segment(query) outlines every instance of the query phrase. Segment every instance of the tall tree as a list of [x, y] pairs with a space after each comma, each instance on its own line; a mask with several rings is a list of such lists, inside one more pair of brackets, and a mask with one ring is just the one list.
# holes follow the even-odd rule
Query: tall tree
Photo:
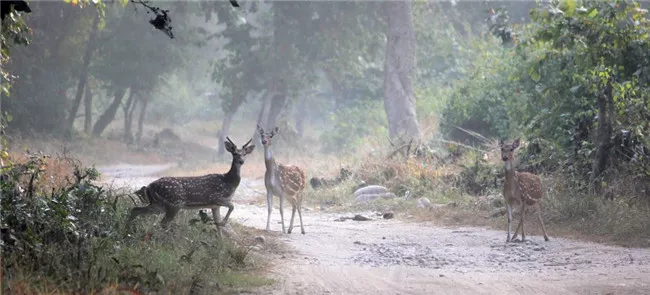
[[416, 144], [420, 142], [421, 136], [415, 109], [415, 95], [413, 85], [413, 80], [416, 68], [416, 43], [410, 1], [390, 1], [384, 3], [384, 11], [388, 26], [387, 31], [387, 45], [384, 72], [384, 104], [388, 119], [389, 127], [389, 137], [403, 143], [414, 140]]

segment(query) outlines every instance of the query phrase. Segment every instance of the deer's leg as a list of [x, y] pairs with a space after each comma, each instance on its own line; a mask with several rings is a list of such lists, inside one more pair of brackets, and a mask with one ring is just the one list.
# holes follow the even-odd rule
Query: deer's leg
[[293, 227], [295, 214], [296, 212], [296, 206], [292, 204], [292, 213], [288, 230], [288, 234], [291, 234]]
[[213, 217], [213, 220], [215, 224], [217, 231], [217, 235], [220, 239], [222, 232], [222, 230], [220, 226], [219, 227], [220, 215], [220, 207], [218, 206], [216, 207], [211, 209]]
[[518, 233], [521, 227], [522, 223], [520, 222], [516, 228], [516, 229], [512, 237], [512, 240], [516, 240], [516, 239], [518, 235]]
[[167, 230], [169, 226], [169, 223], [173, 220], [180, 210], [180, 208], [170, 207], [166, 207], [165, 210], [165, 215], [161, 222], [161, 225], [163, 229]]
[[267, 205], [268, 213], [267, 218], [266, 231], [270, 231], [270, 224], [272, 209], [273, 199], [273, 195], [272, 191], [268, 188], [267, 189]]
[[301, 227], [301, 233], [304, 234], [305, 234], [305, 232], [302, 219], [301, 210], [301, 204], [300, 202], [297, 206], [298, 213]]
[[524, 242], [525, 240], [525, 233], [524, 226], [525, 212], [526, 200], [524, 199], [521, 200], [522, 204], [520, 224], [518, 227], [520, 226], [521, 228], [521, 234], [522, 236], [521, 241]]
[[538, 218], [541, 224], [545, 241], [549, 241], [549, 239], [546, 231], [545, 226], [543, 222], [541, 208], [541, 204], [539, 203], [537, 204]]
[[282, 231], [283, 234], [286, 233], [284, 220], [283, 213], [284, 198], [284, 194], [281, 194], [280, 196], [280, 200], [279, 209], [281, 217]]
[[228, 220], [230, 215], [234, 209], [234, 205], [230, 202], [227, 203], [223, 205], [229, 208], [228, 209], [228, 210], [223, 220], [223, 221], [217, 223], [217, 226], [225, 226]]
[[507, 203], [507, 213], [508, 223], [507, 234], [507, 238], [506, 242], [510, 242], [511, 240], [511, 233], [512, 215], [512, 205], [509, 203]]

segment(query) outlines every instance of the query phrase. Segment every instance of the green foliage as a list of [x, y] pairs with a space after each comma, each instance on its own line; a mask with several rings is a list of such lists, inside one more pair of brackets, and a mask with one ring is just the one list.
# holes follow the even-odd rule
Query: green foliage
[[[47, 157], [41, 154], [31, 155], [25, 163], [12, 163], [2, 170], [2, 201], [0, 211], [2, 216], [3, 288], [9, 292], [19, 290], [21, 283], [28, 286], [27, 293], [56, 289], [64, 293], [92, 293], [113, 288], [115, 284], [121, 288], [129, 288], [138, 292], [209, 293], [215, 288], [226, 287], [242, 288], [265, 284], [269, 282], [252, 276], [238, 274], [236, 270], [249, 268], [249, 248], [220, 240], [212, 230], [214, 226], [212, 222], [188, 225], [186, 217], [180, 215], [170, 233], [150, 226], [136, 226], [136, 231], [127, 235], [126, 215], [133, 204], [126, 203], [124, 195], [98, 186], [95, 181], [99, 175], [94, 168], [82, 168], [74, 161], [69, 161], [75, 166], [69, 183], [46, 190], [49, 179], [42, 179], [43, 173], [50, 168], [45, 161]], [[157, 217], [150, 216], [147, 220], [151, 221]]]
[[[625, 162], [636, 157], [642, 165], [647, 165], [649, 159], [642, 150], [650, 145], [650, 136], [647, 123], [650, 116], [650, 80], [647, 75], [650, 71], [650, 25], [647, 18], [647, 10], [640, 9], [637, 3], [632, 1], [585, 1], [584, 6], [572, 12], [572, 1], [565, 1], [559, 7], [551, 6], [531, 11], [534, 22], [531, 29], [531, 35], [522, 42], [521, 55], [526, 61], [520, 69], [523, 84], [530, 95], [521, 118], [530, 135], [544, 138], [556, 143], [565, 150], [563, 157], [575, 171], [584, 171], [590, 165], [596, 146], [594, 135], [599, 116], [607, 115], [611, 120], [614, 138], [609, 140], [620, 142], [615, 147], [617, 161]], [[604, 90], [609, 87], [613, 88], [609, 98], [611, 114], [598, 114], [597, 97], [604, 95], [609, 96]], [[627, 143], [619, 138], [629, 138]]]
[[381, 134], [386, 134], [387, 122], [386, 114], [383, 109], [383, 102], [374, 100], [365, 100], [359, 102], [358, 106], [341, 109], [339, 112], [330, 114], [330, 121], [333, 125], [332, 129], [325, 131], [321, 134], [322, 152], [339, 154], [343, 152], [351, 152], [361, 144], [363, 139], [368, 136], [378, 136]]
[[488, 38], [487, 42], [479, 40], [472, 42], [472, 51], [475, 53], [469, 68], [467, 78], [452, 86], [452, 90], [442, 113], [443, 119], [441, 123], [441, 130], [453, 139], [473, 142], [474, 138], [458, 130], [456, 126], [477, 132], [488, 137], [506, 137], [516, 130], [515, 119], [518, 115], [518, 105], [521, 101], [526, 99], [526, 95], [517, 85], [515, 73], [522, 59], [515, 55], [512, 49], [502, 48], [496, 38]]
[[614, 167], [634, 170], [636, 174], [645, 174], [650, 166], [647, 150], [650, 143], [648, 124], [650, 117], [650, 77], [650, 46], [647, 10], [640, 9], [636, 2], [622, 1], [586, 1], [580, 5], [572, 1], [555, 2], [531, 11], [532, 23], [516, 30], [517, 41], [515, 48], [504, 48], [498, 45], [493, 38], [473, 43], [474, 56], [466, 78], [454, 84], [444, 109], [441, 129], [455, 139], [470, 140], [454, 130], [456, 125], [488, 136], [504, 138], [515, 136], [522, 133], [537, 142], [536, 154], [524, 156], [524, 160], [537, 167], [555, 168], [564, 167], [570, 173], [583, 178], [588, 176], [597, 146], [596, 136], [598, 112], [597, 98], [605, 93], [604, 89], [611, 86], [611, 108], [612, 138], [608, 140], [614, 145]]

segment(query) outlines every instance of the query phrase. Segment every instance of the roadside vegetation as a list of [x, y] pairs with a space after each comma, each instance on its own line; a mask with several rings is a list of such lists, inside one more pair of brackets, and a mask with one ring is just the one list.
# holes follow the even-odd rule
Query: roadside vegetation
[[[544, 185], [543, 216], [551, 238], [566, 237], [637, 247], [650, 247], [650, 25], [647, 2], [627, 0], [591, 1], [562, 0], [539, 4], [529, 1], [394, 2], [386, 7], [369, 1], [327, 2], [250, 2], [235, 10], [228, 2], [158, 2], [174, 18], [174, 39], [152, 27], [144, 13], [131, 9], [139, 2], [31, 1], [32, 13], [11, 12], [2, 22], [2, 171], [2, 290], [13, 294], [154, 292], [179, 294], [242, 291], [273, 283], [265, 274], [268, 247], [255, 247], [257, 230], [233, 224], [238, 237], [223, 241], [216, 238], [213, 224], [197, 219], [196, 212], [181, 212], [170, 232], [163, 232], [156, 223], [160, 216], [140, 217], [133, 231], [126, 230], [125, 215], [136, 202], [131, 189], [102, 187], [96, 165], [173, 163], [177, 165], [159, 176], [186, 176], [226, 172], [231, 160], [222, 147], [226, 137], [259, 146], [242, 167], [242, 178], [262, 179], [265, 168], [256, 126], [279, 127], [280, 133], [273, 140], [274, 156], [282, 163], [302, 166], [310, 179], [321, 179], [325, 186], [305, 189], [305, 206], [313, 210], [343, 212], [371, 210], [396, 213], [394, 218], [445, 225], [480, 225], [505, 230], [506, 220], [502, 190], [504, 170], [497, 142], [522, 138], [515, 169], [541, 175]], [[395, 197], [366, 202], [356, 201], [354, 191], [365, 185], [384, 185]], [[540, 232], [534, 214], [529, 214], [532, 235]], [[389, 35], [410, 36], [400, 48]], [[408, 57], [392, 76], [387, 73], [402, 56]], [[386, 12], [412, 15], [412, 19], [387, 17]], [[403, 83], [408, 91], [394, 89]]]

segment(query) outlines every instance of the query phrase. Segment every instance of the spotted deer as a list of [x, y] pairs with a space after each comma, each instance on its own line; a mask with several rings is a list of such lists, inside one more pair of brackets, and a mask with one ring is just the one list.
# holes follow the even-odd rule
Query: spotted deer
[[291, 234], [293, 227], [295, 214], [297, 210], [300, 221], [301, 233], [305, 234], [301, 212], [302, 196], [302, 192], [305, 188], [306, 178], [304, 171], [297, 166], [291, 165], [286, 165], [276, 162], [272, 154], [271, 147], [271, 138], [279, 132], [277, 126], [270, 133], [265, 133], [263, 129], [258, 125], [258, 130], [261, 136], [261, 141], [264, 147], [266, 172], [265, 173], [265, 184], [267, 192], [267, 202], [268, 214], [267, 218], [266, 231], [270, 231], [270, 222], [272, 210], [273, 195], [278, 196], [280, 200], [279, 209], [281, 217], [282, 228], [282, 232], [285, 233], [285, 227], [283, 213], [283, 207], [285, 198], [292, 204], [292, 212], [291, 219], [287, 233]]
[[[541, 213], [541, 203], [543, 194], [540, 177], [534, 174], [526, 172], [519, 172], [515, 171], [513, 166], [514, 158], [514, 152], [519, 146], [520, 142], [519, 137], [510, 144], [506, 144], [500, 140], [501, 156], [505, 164], [505, 179], [503, 193], [507, 206], [508, 221], [507, 242], [514, 241], [520, 228], [521, 228], [522, 241], [525, 241], [524, 221], [526, 206], [535, 206], [538, 213], [538, 218], [541, 224], [545, 241], [549, 240], [543, 221]], [[511, 238], [512, 208], [514, 204], [521, 204], [521, 217], [520, 222]]]
[[[231, 200], [241, 180], [240, 170], [246, 156], [253, 152], [255, 145], [250, 145], [252, 138], [239, 149], [228, 137], [225, 146], [226, 150], [231, 153], [233, 157], [230, 170], [224, 174], [212, 174], [195, 177], [163, 177], [138, 190], [136, 194], [140, 199], [149, 205], [145, 207], [136, 207], [131, 210], [128, 220], [128, 225], [138, 216], [144, 214], [154, 214], [165, 213], [161, 225], [165, 230], [181, 209], [195, 209], [208, 208], [212, 209], [213, 218], [219, 232], [221, 227], [225, 226], [234, 208]], [[219, 207], [228, 207], [228, 211], [221, 222]]]

